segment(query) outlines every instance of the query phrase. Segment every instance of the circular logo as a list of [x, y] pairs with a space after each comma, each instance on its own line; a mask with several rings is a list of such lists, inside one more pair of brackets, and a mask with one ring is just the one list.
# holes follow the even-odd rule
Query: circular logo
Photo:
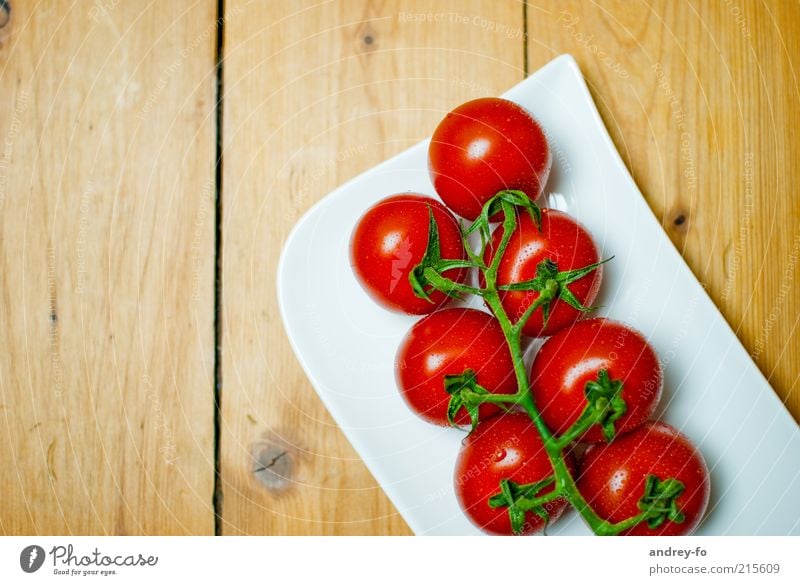
[[24, 548], [20, 554], [20, 565], [22, 570], [27, 573], [33, 573], [40, 569], [45, 560], [45, 552], [43, 548], [37, 545], [31, 545]]

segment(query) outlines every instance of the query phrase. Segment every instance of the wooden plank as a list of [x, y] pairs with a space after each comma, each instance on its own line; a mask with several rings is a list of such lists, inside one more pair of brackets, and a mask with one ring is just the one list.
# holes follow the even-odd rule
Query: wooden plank
[[800, 397], [797, 373], [800, 369], [800, 296], [797, 292], [800, 250], [800, 200], [794, 190], [800, 179], [796, 129], [800, 123], [800, 96], [798, 73], [800, 6], [795, 2], [764, 2], [753, 0], [719, 3], [693, 2], [591, 2], [552, 0], [531, 0], [528, 9], [528, 58], [533, 71], [557, 54], [569, 52], [577, 58], [612, 137], [648, 201], [681, 253], [796, 419], [800, 420]]
[[0, 136], [3, 141], [0, 180], [0, 332], [0, 457], [5, 471], [0, 477], [0, 533], [8, 534], [213, 534], [213, 277], [214, 273], [215, 3], [52, 2], [12, 2], [12, 21], [4, 28], [0, 56]]
[[[470, 98], [500, 93], [523, 78], [523, 5], [516, 2], [351, 2], [342, 0], [303, 6], [286, 0], [257, 5], [241, 0], [228, 0], [225, 42], [223, 269], [222, 509], [224, 534], [404, 534], [409, 531], [320, 403], [293, 356], [280, 321], [275, 292], [275, 275], [280, 248], [293, 224], [315, 201], [345, 180], [428, 136], [447, 110]], [[253, 453], [279, 473], [262, 472], [263, 482], [254, 476]]]

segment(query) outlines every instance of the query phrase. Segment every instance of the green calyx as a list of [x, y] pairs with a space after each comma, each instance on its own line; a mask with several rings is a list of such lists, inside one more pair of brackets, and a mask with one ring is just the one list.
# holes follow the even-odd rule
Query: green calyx
[[470, 433], [475, 430], [479, 422], [479, 409], [482, 404], [487, 403], [497, 404], [501, 409], [508, 411], [509, 407], [519, 401], [520, 394], [498, 394], [492, 393], [477, 382], [477, 375], [473, 370], [467, 369], [460, 374], [450, 375], [444, 375], [444, 386], [446, 391], [451, 397], [448, 404], [447, 415], [448, 422], [452, 426], [459, 427], [455, 421], [460, 410], [464, 409], [470, 417]]
[[432, 209], [429, 204], [428, 208], [429, 222], [428, 240], [425, 253], [422, 260], [411, 271], [408, 276], [410, 284], [415, 295], [433, 304], [430, 294], [433, 290], [439, 290], [451, 297], [458, 298], [460, 293], [480, 294], [478, 290], [451, 280], [443, 276], [444, 272], [454, 269], [474, 267], [474, 262], [466, 260], [442, 259], [439, 231]]
[[526, 210], [537, 227], [541, 230], [541, 210], [523, 191], [515, 190], [505, 190], [499, 192], [484, 205], [481, 213], [471, 226], [466, 231], [466, 235], [478, 232], [481, 237], [481, 250], [484, 250], [491, 237], [491, 227], [492, 217], [502, 211], [506, 218], [517, 213], [517, 209]]
[[507, 507], [513, 533], [520, 534], [524, 530], [526, 512], [530, 511], [538, 516], [547, 524], [549, 520], [549, 514], [546, 507], [547, 503], [551, 502], [560, 496], [559, 492], [554, 489], [544, 495], [540, 495], [541, 491], [555, 484], [555, 476], [550, 476], [538, 482], [527, 484], [519, 484], [508, 479], [500, 480], [500, 492], [491, 496], [488, 500], [488, 505], [493, 509]]
[[623, 385], [621, 380], [613, 380], [609, 377], [608, 370], [599, 370], [597, 380], [587, 382], [585, 386], [585, 394], [588, 405], [585, 411], [602, 429], [603, 435], [607, 442], [612, 441], [616, 433], [615, 423], [627, 412], [627, 404], [621, 396]]
[[646, 479], [644, 494], [637, 504], [641, 514], [642, 520], [647, 522], [649, 528], [654, 529], [658, 528], [666, 521], [681, 523], [686, 519], [678, 507], [677, 502], [678, 497], [684, 492], [686, 486], [680, 481], [671, 477], [663, 481], [654, 475], [648, 475]]
[[461, 374], [444, 376], [444, 386], [450, 397], [447, 410], [447, 418], [450, 426], [458, 426], [455, 420], [459, 412], [463, 408], [470, 418], [471, 431], [475, 429], [479, 421], [479, 409], [481, 402], [475, 399], [489, 394], [488, 390], [478, 384], [475, 372], [468, 368]]
[[576, 269], [565, 271], [559, 271], [558, 265], [551, 259], [544, 259], [537, 265], [535, 277], [526, 281], [499, 286], [497, 290], [508, 291], [534, 291], [539, 293], [538, 297], [528, 308], [520, 321], [523, 325], [534, 311], [540, 307], [543, 313], [542, 320], [545, 327], [548, 322], [552, 307], [556, 300], [560, 299], [572, 307], [582, 312], [588, 312], [598, 307], [585, 307], [570, 290], [569, 285], [589, 274], [605, 263], [611, 260], [613, 256], [604, 260]]
[[616, 435], [616, 423], [627, 411], [627, 405], [622, 396], [623, 384], [622, 380], [615, 380], [610, 378], [606, 369], [598, 371], [597, 381], [593, 380], [586, 383], [584, 391], [587, 403], [579, 417], [565, 433], [558, 438], [558, 444], [560, 448], [565, 448], [574, 441], [579, 439], [593, 426], [597, 424], [601, 427], [604, 439], [608, 442], [612, 441]]

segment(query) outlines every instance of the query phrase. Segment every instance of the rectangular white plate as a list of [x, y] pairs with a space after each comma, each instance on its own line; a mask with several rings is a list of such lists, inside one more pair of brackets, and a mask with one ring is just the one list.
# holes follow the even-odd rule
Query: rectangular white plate
[[[546, 129], [554, 154], [554, 169], [547, 187], [548, 205], [570, 212], [592, 232], [604, 256], [616, 256], [606, 267], [599, 312], [631, 324], [648, 336], [665, 365], [665, 389], [659, 416], [688, 435], [703, 453], [711, 470], [711, 507], [699, 535], [800, 534], [800, 430], [661, 228], [623, 164], [599, 116], [575, 60], [564, 54], [504, 94], [530, 110]], [[407, 191], [435, 194], [427, 173], [427, 142], [423, 142], [353, 179], [324, 198], [299, 221], [285, 244], [278, 272], [278, 296], [285, 327], [295, 353], [318, 394], [363, 460], [416, 534], [477, 534], [460, 510], [453, 494], [453, 469], [463, 432], [427, 425], [409, 412], [396, 389], [392, 367], [398, 343], [417, 318], [388, 313], [371, 301], [356, 282], [349, 265], [348, 244], [356, 220], [370, 205], [391, 194]], [[550, 534], [589, 534], [581, 520], [572, 512], [554, 525]]]

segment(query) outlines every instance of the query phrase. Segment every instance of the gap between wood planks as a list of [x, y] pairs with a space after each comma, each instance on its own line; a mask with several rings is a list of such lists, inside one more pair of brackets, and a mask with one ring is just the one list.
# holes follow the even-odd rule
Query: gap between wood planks
[[[220, 457], [222, 370], [221, 341], [222, 337], [221, 324], [222, 290], [222, 239], [223, 141], [224, 69], [225, 9], [225, 0], [217, 0], [217, 21], [215, 63], [216, 77], [216, 108], [215, 123], [216, 127], [215, 164], [215, 240], [214, 285], [214, 404], [214, 487], [212, 501], [214, 516], [214, 536], [222, 536], [222, 512], [223, 498]], [[522, 1], [523, 37], [523, 79], [529, 75], [528, 52], [527, 19], [527, 0]]]
[[527, 78], [529, 74], [528, 49], [528, 0], [523, 0], [522, 4], [523, 10], [523, 17], [522, 15], [523, 23], [523, 79]]
[[215, 155], [216, 159], [215, 170], [215, 251], [214, 274], [214, 317], [213, 321], [214, 337], [214, 485], [212, 500], [214, 516], [214, 536], [222, 536], [222, 505], [223, 501], [220, 456], [221, 406], [222, 378], [221, 363], [221, 338], [222, 274], [222, 230], [222, 184], [223, 152], [222, 133], [224, 84], [223, 71], [225, 20], [225, 0], [217, 0], [217, 20], [215, 66], [216, 72], [216, 138]]

